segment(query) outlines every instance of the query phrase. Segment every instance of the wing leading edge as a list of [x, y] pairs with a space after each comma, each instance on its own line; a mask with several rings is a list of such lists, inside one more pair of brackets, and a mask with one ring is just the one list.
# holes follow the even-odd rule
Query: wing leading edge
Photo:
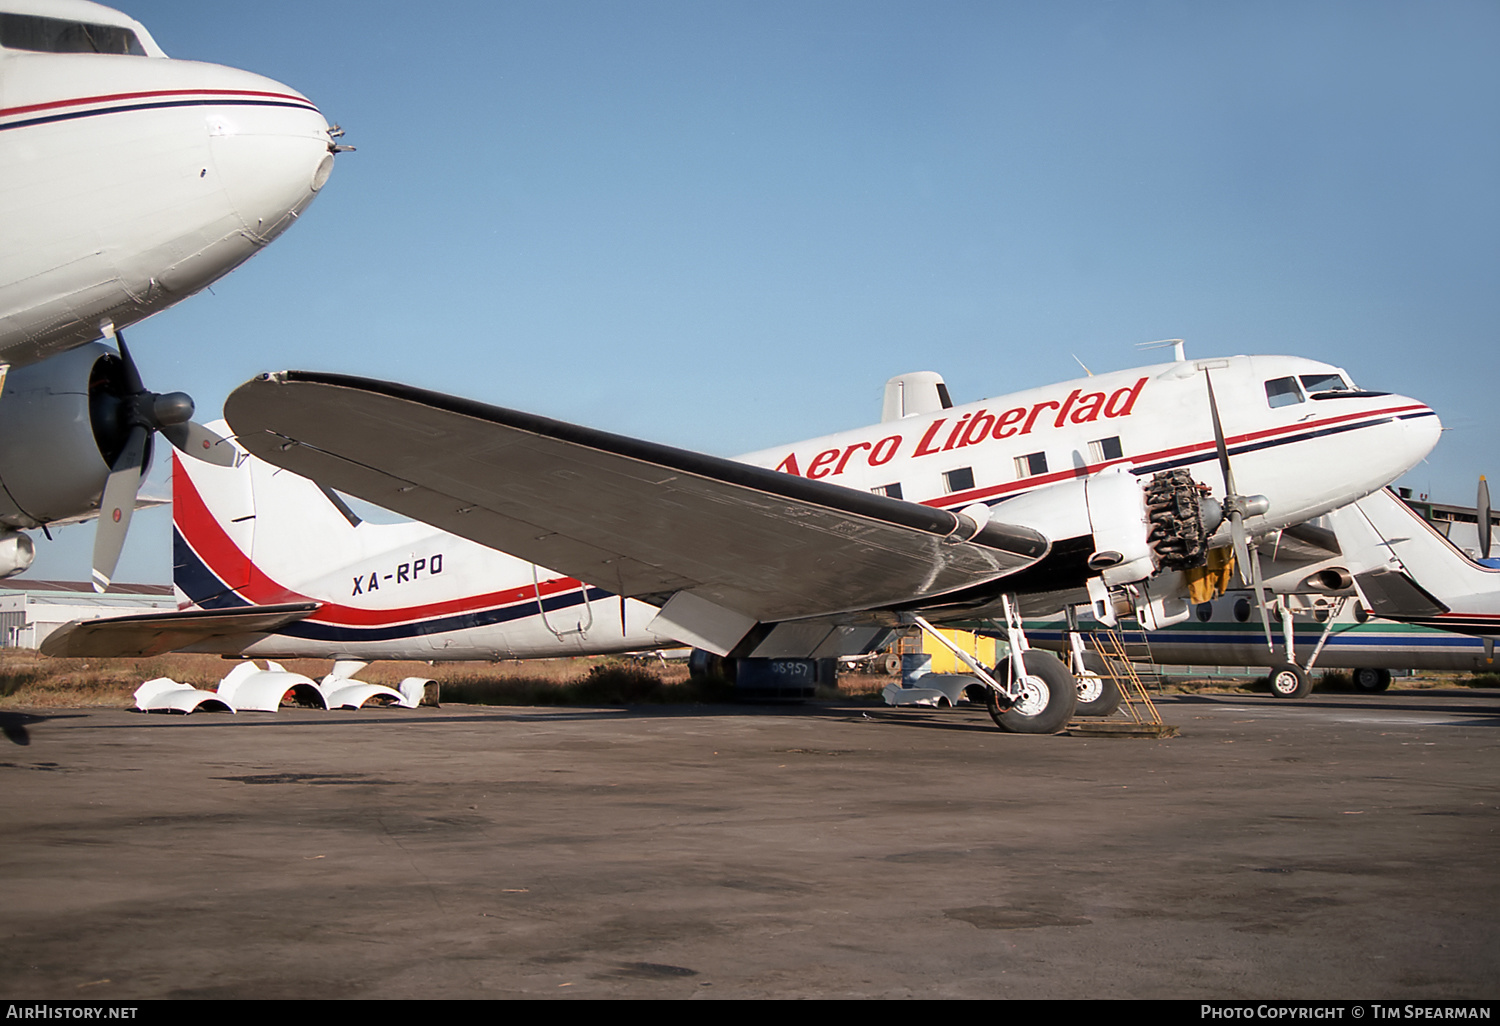
[[839, 615], [920, 601], [1000, 579], [1037, 563], [1050, 549], [1049, 539], [1031, 528], [975, 521], [943, 510], [397, 384], [332, 374], [288, 371], [251, 380], [230, 395], [224, 411], [242, 446], [264, 460], [414, 519], [627, 596], [691, 607], [702, 603], [761, 622]]

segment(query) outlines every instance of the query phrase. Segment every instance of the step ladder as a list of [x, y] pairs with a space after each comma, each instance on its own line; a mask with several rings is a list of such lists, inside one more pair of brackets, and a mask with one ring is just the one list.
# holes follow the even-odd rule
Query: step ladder
[[[1122, 694], [1122, 707], [1130, 718], [1129, 723], [1081, 718], [1069, 725], [1070, 732], [1082, 734], [1164, 737], [1176, 736], [1179, 728], [1164, 723], [1149, 693], [1152, 689], [1160, 691], [1160, 675], [1155, 666], [1145, 632], [1137, 626], [1135, 630], [1102, 627], [1082, 633], [1086, 643], [1100, 659], [1104, 670], [1101, 676], [1114, 682]], [[1136, 660], [1142, 660], [1150, 668], [1144, 673], [1138, 670]]]

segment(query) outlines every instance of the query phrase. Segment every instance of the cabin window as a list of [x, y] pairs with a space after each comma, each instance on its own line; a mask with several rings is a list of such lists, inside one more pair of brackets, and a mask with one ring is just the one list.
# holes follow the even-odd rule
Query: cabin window
[[1120, 438], [1117, 436], [1089, 442], [1089, 450], [1090, 462], [1099, 463], [1123, 458], [1123, 450]]
[[1018, 479], [1030, 477], [1046, 473], [1047, 469], [1046, 453], [1039, 452], [1016, 457], [1015, 462], [1016, 475]]
[[893, 483], [888, 485], [878, 486], [870, 490], [875, 494], [897, 499], [903, 498], [902, 488], [899, 483]]
[[976, 485], [972, 468], [965, 467], [949, 471], [944, 473], [946, 488], [949, 493], [963, 491], [971, 489]]
[[1197, 604], [1196, 611], [1197, 619], [1201, 622], [1209, 622], [1212, 617], [1212, 604], [1208, 602]]
[[145, 56], [145, 51], [134, 32], [126, 27], [95, 24], [27, 14], [3, 13], [0, 17], [0, 46], [11, 49], [53, 53], [92, 53]]
[[1294, 377], [1285, 377], [1266, 381], [1265, 388], [1269, 406], [1274, 409], [1303, 402], [1303, 396]]

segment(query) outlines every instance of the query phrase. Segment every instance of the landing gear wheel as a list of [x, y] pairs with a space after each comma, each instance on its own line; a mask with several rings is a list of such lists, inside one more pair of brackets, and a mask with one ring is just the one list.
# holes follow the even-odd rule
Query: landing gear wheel
[[1352, 679], [1355, 689], [1360, 692], [1373, 694], [1387, 690], [1392, 680], [1392, 676], [1389, 670], [1381, 668], [1360, 668], [1353, 671]]
[[[1001, 695], [987, 688], [987, 706], [992, 718], [999, 727], [1010, 732], [1048, 734], [1060, 733], [1072, 717], [1076, 706], [1078, 686], [1076, 681], [1063, 663], [1050, 653], [1033, 649], [1027, 651], [1023, 660], [1027, 673], [1019, 700], [1008, 708], [1002, 708]], [[994, 676], [1004, 682], [1009, 676], [1008, 660], [997, 665]]]
[[1122, 694], [1118, 684], [1118, 673], [1095, 654], [1086, 654], [1084, 658], [1084, 673], [1078, 677], [1077, 700], [1075, 716], [1105, 717], [1113, 714], [1121, 704]]
[[1311, 680], [1301, 668], [1291, 663], [1282, 663], [1271, 667], [1269, 677], [1271, 693], [1276, 697], [1283, 699], [1301, 699], [1311, 692]]

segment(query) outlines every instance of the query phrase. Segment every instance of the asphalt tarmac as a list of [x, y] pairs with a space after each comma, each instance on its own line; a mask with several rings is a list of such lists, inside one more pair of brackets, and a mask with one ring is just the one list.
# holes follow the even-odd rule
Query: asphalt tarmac
[[1172, 740], [1016, 736], [995, 731], [982, 709], [937, 711], [846, 705], [608, 709], [445, 708], [171, 717], [89, 709], [0, 714], [1, 999], [114, 1000], [169, 998], [771, 997], [1492, 999], [1500, 995], [1500, 690], [1314, 696], [1301, 702], [1225, 696], [1168, 697], [1161, 710], [1183, 733]]

